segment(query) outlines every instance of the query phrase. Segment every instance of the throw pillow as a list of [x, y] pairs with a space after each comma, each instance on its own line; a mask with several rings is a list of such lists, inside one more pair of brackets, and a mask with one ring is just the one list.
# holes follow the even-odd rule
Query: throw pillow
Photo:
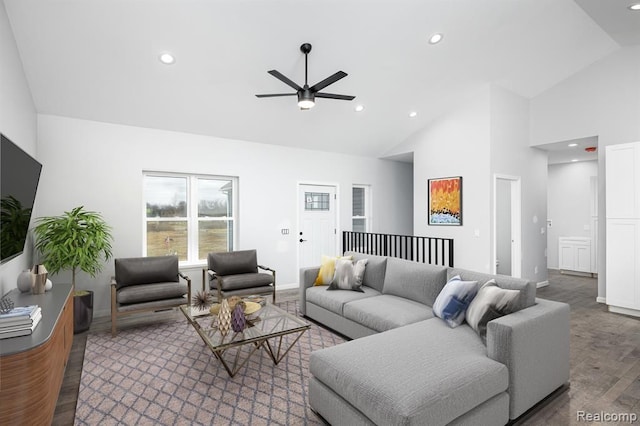
[[486, 344], [486, 334], [488, 322], [492, 320], [508, 314], [516, 310], [520, 294], [520, 290], [515, 290], [503, 289], [497, 286], [494, 279], [488, 281], [479, 289], [478, 293], [469, 306], [466, 313], [466, 320], [469, 324], [479, 335]]
[[336, 261], [335, 274], [334, 278], [331, 284], [326, 290], [351, 290], [365, 293], [364, 292], [361, 287], [366, 266], [368, 259], [363, 259], [356, 262], [355, 263], [350, 260], [340, 259]]
[[329, 256], [323, 255], [319, 272], [314, 284], [315, 286], [328, 285], [332, 283], [335, 272], [335, 264], [337, 259], [342, 259], [351, 260], [352, 256], [337, 257], [333, 256]]
[[461, 325], [464, 320], [466, 310], [476, 295], [478, 290], [477, 281], [462, 281], [458, 274], [449, 280], [437, 297], [433, 306], [434, 315], [442, 319], [452, 328]]

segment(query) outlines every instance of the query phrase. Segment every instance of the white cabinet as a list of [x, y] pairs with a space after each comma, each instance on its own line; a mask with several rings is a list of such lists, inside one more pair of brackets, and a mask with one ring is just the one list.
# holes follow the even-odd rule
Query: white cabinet
[[640, 218], [640, 143], [626, 144], [606, 146], [606, 218], [625, 219]]
[[640, 244], [640, 219], [607, 219], [607, 248], [606, 257], [607, 285], [606, 300], [607, 304], [630, 309], [640, 309], [640, 269], [638, 259]]
[[605, 154], [606, 166], [606, 302], [611, 311], [640, 316], [640, 142], [636, 143], [607, 146]]
[[593, 272], [591, 265], [591, 238], [573, 237], [561, 237], [559, 240], [559, 266], [560, 270], [573, 271], [589, 273]]

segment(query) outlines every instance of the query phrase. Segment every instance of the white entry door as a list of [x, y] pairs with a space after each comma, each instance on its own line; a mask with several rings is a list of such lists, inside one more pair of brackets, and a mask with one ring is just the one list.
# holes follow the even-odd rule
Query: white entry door
[[336, 186], [310, 185], [300, 184], [298, 200], [299, 206], [299, 217], [297, 241], [298, 246], [299, 267], [305, 267], [319, 265], [322, 255], [337, 255], [336, 202]]

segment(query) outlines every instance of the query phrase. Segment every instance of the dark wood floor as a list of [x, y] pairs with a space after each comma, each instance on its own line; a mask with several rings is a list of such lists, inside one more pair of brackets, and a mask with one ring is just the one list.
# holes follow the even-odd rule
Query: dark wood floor
[[[590, 413], [608, 412], [613, 413], [640, 413], [640, 319], [609, 313], [604, 305], [596, 302], [597, 292], [597, 279], [560, 274], [556, 271], [549, 271], [549, 287], [538, 289], [538, 297], [565, 302], [571, 304], [571, 371], [570, 386], [559, 391], [519, 419], [515, 425], [562, 425], [579, 424], [577, 414], [580, 410]], [[75, 335], [72, 350], [53, 421], [54, 425], [73, 425], [87, 334], [99, 330], [108, 330], [110, 326], [109, 318], [96, 318], [89, 331]], [[174, 311], [157, 314], [156, 321], [171, 321], [181, 314]], [[279, 300], [294, 300], [297, 296], [297, 289], [279, 294]], [[122, 328], [137, 326], [138, 320], [134, 318], [123, 322]]]

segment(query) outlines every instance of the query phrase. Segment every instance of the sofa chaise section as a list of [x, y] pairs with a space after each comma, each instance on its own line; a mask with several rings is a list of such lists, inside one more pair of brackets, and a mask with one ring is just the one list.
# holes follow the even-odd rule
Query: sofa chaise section
[[[492, 418], [496, 424], [504, 424], [508, 422], [509, 413], [506, 392], [508, 385], [508, 372], [505, 365], [487, 357], [487, 349], [474, 331], [466, 325], [451, 329], [442, 321], [427, 320], [401, 327], [390, 331], [359, 339], [311, 353], [310, 370], [317, 382], [310, 390], [310, 400], [315, 401], [316, 394], [326, 393], [330, 389], [336, 396], [323, 395], [320, 400], [342, 399], [372, 423], [382, 425], [445, 425], [501, 395], [499, 409], [493, 408]], [[327, 418], [331, 424], [348, 424], [341, 418]], [[322, 410], [322, 415], [331, 417], [331, 411]]]

